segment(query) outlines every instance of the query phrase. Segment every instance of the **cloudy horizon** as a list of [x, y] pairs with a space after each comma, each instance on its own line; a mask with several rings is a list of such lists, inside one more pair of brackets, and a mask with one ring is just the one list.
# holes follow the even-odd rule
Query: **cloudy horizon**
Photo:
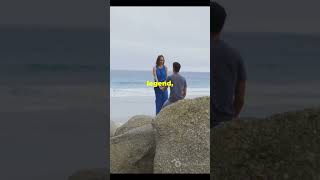
[[182, 71], [206, 72], [210, 72], [210, 7], [110, 7], [110, 68], [113, 70], [151, 70], [155, 63], [157, 56], [161, 54], [165, 57], [167, 67], [171, 70], [173, 61], [180, 62]]

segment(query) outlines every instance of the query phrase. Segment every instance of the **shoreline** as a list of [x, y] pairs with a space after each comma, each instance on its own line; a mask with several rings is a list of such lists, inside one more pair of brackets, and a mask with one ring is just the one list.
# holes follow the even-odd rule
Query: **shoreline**
[[[136, 115], [146, 115], [154, 117], [156, 116], [155, 111], [155, 107], [154, 100], [155, 102], [155, 97], [151, 96], [153, 97], [111, 97], [110, 100], [110, 120], [114, 121], [115, 122], [123, 123], [127, 122], [130, 118]], [[194, 99], [200, 97], [206, 97], [204, 96], [186, 96], [188, 97], [184, 99]], [[125, 111], [127, 112], [123, 112], [123, 109], [127, 110]]]

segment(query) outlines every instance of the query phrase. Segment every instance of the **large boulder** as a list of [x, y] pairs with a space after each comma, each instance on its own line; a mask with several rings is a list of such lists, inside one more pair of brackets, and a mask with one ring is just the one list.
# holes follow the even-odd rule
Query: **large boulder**
[[111, 173], [153, 173], [153, 160], [155, 148], [154, 130], [151, 124], [146, 124], [148, 125], [143, 125], [129, 130], [122, 134], [112, 137], [110, 143], [110, 159]]
[[320, 109], [309, 109], [301, 111], [277, 114], [265, 119], [242, 121], [236, 121], [225, 123], [212, 129], [211, 134], [211, 178], [219, 180], [248, 179], [260, 179], [264, 180], [275, 179], [308, 179], [313, 180], [320, 179]]
[[182, 100], [168, 106], [161, 110], [153, 123], [153, 125], [156, 130], [156, 149], [154, 161], [154, 173], [210, 173], [210, 139], [210, 128], [209, 124], [210, 114], [210, 97], [201, 97], [201, 98]]
[[117, 128], [114, 134], [116, 136], [122, 134], [123, 134], [128, 131], [135, 128], [140, 127], [144, 125], [151, 124], [153, 117], [145, 115], [136, 115], [129, 119], [126, 123], [121, 126]]

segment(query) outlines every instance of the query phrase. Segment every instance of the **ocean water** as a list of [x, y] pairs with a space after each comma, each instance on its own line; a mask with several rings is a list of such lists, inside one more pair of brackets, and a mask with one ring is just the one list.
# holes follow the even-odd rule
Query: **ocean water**
[[[136, 97], [145, 96], [154, 97], [154, 87], [146, 86], [146, 82], [149, 81], [153, 82], [153, 77], [151, 71], [135, 71], [115, 70], [111, 70], [110, 79], [111, 86], [110, 89], [110, 97]], [[185, 77], [187, 82], [188, 89], [187, 93], [191, 96], [199, 96], [210, 95], [210, 72], [181, 72], [181, 75]]]
[[252, 82], [265, 83], [294, 83], [303, 82], [320, 81], [320, 35], [302, 35], [296, 34], [274, 33], [225, 33], [223, 37], [225, 41], [238, 50], [245, 61], [248, 71], [248, 80]]

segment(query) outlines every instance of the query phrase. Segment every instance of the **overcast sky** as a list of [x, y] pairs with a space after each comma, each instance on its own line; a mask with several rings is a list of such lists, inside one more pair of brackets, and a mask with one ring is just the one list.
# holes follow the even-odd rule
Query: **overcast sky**
[[228, 14], [228, 18], [225, 29], [229, 31], [233, 31], [240, 32], [238, 31], [251, 32], [280, 32], [303, 33], [320, 33], [320, 25], [319, 21], [320, 17], [320, 1], [318, 0], [246, 0], [236, 1], [238, 0], [216, 0], [226, 8]]
[[111, 7], [110, 12], [110, 23], [111, 69], [142, 70], [151, 70], [155, 64], [156, 58], [160, 53], [165, 56], [167, 66], [171, 69], [173, 61], [178, 61], [181, 65], [183, 71], [201, 71], [210, 72], [210, 45], [209, 40], [210, 28], [210, 11], [209, 7]]
[[0, 27], [18, 27], [29, 28], [31, 27], [60, 28], [97, 29], [105, 28], [107, 27], [106, 23], [108, 10], [108, 8], [105, 8], [105, 0], [0, 0]]
[[[225, 30], [234, 31], [256, 32], [265, 31], [307, 33], [320, 33], [320, 13], [319, 9], [320, 5], [320, 0], [240, 0], [216, 0], [226, 7], [229, 15]], [[106, 28], [108, 19], [107, 14], [109, 14], [108, 9], [104, 7], [105, 0], [0, 0], [0, 27], [16, 26], [29, 27], [33, 27], [37, 26], [42, 27], [67, 28]]]

